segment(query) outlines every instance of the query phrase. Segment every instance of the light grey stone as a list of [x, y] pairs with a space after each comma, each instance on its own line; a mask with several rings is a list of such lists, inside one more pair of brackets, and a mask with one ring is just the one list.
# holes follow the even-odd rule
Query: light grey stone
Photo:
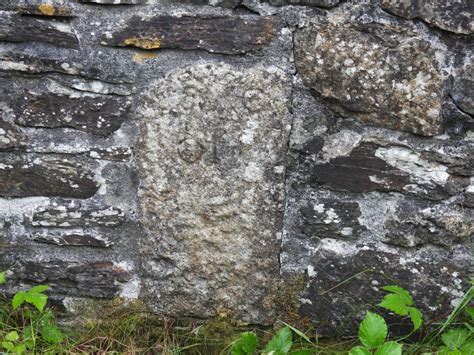
[[142, 130], [141, 143], [138, 153], [140, 178], [139, 199], [142, 220], [148, 236], [141, 244], [144, 255], [144, 296], [155, 311], [179, 316], [210, 317], [219, 308], [234, 310], [241, 319], [249, 322], [270, 323], [274, 315], [272, 300], [278, 276], [278, 255], [283, 206], [284, 156], [287, 142], [289, 115], [287, 108], [289, 97], [289, 80], [283, 72], [274, 68], [255, 68], [241, 69], [221, 64], [205, 64], [176, 69], [163, 79], [152, 84], [139, 111], [142, 116]]

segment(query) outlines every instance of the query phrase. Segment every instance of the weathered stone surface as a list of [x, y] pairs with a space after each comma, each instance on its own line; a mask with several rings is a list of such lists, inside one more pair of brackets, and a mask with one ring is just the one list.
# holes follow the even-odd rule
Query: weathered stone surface
[[62, 47], [73, 48], [78, 48], [78, 41], [75, 35], [67, 24], [42, 20], [31, 17], [23, 17], [10, 12], [0, 11], [0, 41], [15, 42], [42, 42]]
[[123, 5], [140, 4], [144, 3], [148, 0], [80, 0], [80, 2], [87, 3], [93, 3], [109, 5]]
[[424, 159], [421, 154], [404, 147], [383, 147], [370, 144], [361, 144], [347, 156], [336, 157], [325, 164], [315, 165], [313, 169], [312, 175], [316, 182], [321, 183], [330, 188], [341, 191], [363, 192], [380, 191], [396, 191], [419, 196], [429, 199], [438, 200], [446, 198], [453, 194], [461, 192], [463, 188], [469, 184], [468, 180], [450, 174], [446, 165]]
[[333, 238], [352, 239], [357, 238], [367, 227], [360, 225], [358, 220], [361, 215], [357, 202], [346, 202], [328, 198], [320, 198], [316, 201], [312, 200], [307, 201], [299, 211], [301, 219], [296, 227], [297, 234], [301, 233], [307, 238]]
[[207, 5], [221, 7], [230, 8], [234, 8], [240, 5], [242, 1], [243, 0], [178, 0], [179, 2], [184, 3], [189, 3], [199, 5]]
[[37, 232], [32, 235], [33, 240], [37, 242], [56, 245], [61, 246], [75, 246], [102, 247], [109, 247], [112, 243], [111, 241], [98, 235], [87, 234], [83, 232], [64, 232], [60, 233], [48, 232]]
[[[455, 305], [466, 289], [469, 276], [468, 260], [459, 260], [455, 253], [432, 253], [428, 251], [406, 255], [397, 250], [383, 251], [378, 248], [360, 244], [352, 244], [326, 239], [318, 247], [311, 264], [307, 266], [308, 287], [301, 297], [300, 315], [316, 320], [314, 324], [320, 334], [334, 336], [353, 333], [367, 310], [367, 300], [371, 300], [375, 303], [383, 298], [385, 292], [380, 288], [395, 283], [405, 288], [414, 296], [415, 303], [430, 317], [442, 316]], [[403, 330], [393, 326], [392, 332], [405, 334], [410, 327], [407, 321]], [[400, 324], [400, 318], [387, 315], [389, 324]]]
[[110, 95], [84, 94], [77, 93], [69, 94], [63, 94], [47, 93], [37, 94], [28, 92], [23, 94], [12, 104], [16, 117], [15, 122], [20, 125], [30, 127], [45, 127], [49, 128], [68, 127], [95, 134], [103, 135], [107, 135], [119, 128], [127, 116], [130, 105], [130, 101], [125, 97]]
[[429, 24], [441, 29], [461, 34], [469, 34], [474, 32], [474, 3], [469, 0], [381, 0], [380, 4], [383, 9], [395, 15], [408, 19], [413, 19], [417, 18], [421, 19]]
[[3, 154], [0, 158], [0, 197], [52, 196], [57, 196], [83, 198], [87, 198], [93, 196], [99, 187], [94, 180], [94, 175], [87, 167], [85, 160], [77, 158], [54, 156], [22, 155], [13, 154]]
[[372, 23], [360, 24], [351, 20], [344, 14], [335, 13], [324, 22], [312, 24], [305, 28], [297, 31], [295, 37], [295, 58], [298, 71], [306, 85], [323, 97], [334, 100], [338, 108], [343, 109], [344, 113], [363, 122], [379, 126], [408, 131], [429, 136], [440, 132], [443, 89], [443, 77], [435, 62], [435, 53], [429, 42], [423, 40], [421, 36], [400, 26], [382, 23]]
[[71, 7], [67, 3], [61, 2], [55, 2], [47, 1], [43, 2], [20, 4], [14, 7], [15, 10], [21, 14], [27, 15], [31, 15], [51, 17], [69, 17], [73, 16], [73, 12]]
[[284, 5], [306, 5], [322, 7], [328, 8], [336, 5], [341, 1], [339, 0], [267, 0], [270, 4], [279, 6]]
[[128, 270], [124, 269], [122, 265], [110, 261], [96, 262], [78, 262], [59, 260], [44, 260], [40, 261], [30, 261], [24, 262], [15, 269], [15, 274], [11, 276], [12, 283], [16, 280], [20, 280], [24, 283], [41, 284], [47, 284], [56, 295], [69, 295], [77, 297], [85, 296], [103, 298], [110, 298], [118, 295], [122, 289], [123, 284], [130, 280], [131, 276]]
[[18, 127], [17, 127], [11, 123], [4, 121], [0, 120], [0, 150], [9, 150], [17, 148], [24, 145], [26, 141], [26, 138], [24, 134], [22, 134]]
[[424, 203], [419, 203], [409, 200], [398, 205], [395, 214], [384, 223], [387, 230], [385, 237], [386, 242], [395, 245], [405, 247], [413, 247], [421, 245], [432, 244], [444, 246], [469, 242], [470, 238], [474, 235], [474, 211], [470, 209], [453, 208], [445, 205], [431, 205]]
[[141, 183], [139, 193], [141, 216], [149, 239], [142, 241], [142, 248], [146, 253], [143, 260], [144, 276], [144, 295], [155, 311], [181, 316], [207, 317], [213, 315], [218, 308], [227, 308], [235, 311], [238, 317], [249, 322], [268, 323], [273, 318], [272, 292], [278, 273], [279, 232], [282, 221], [284, 169], [283, 161], [287, 138], [289, 81], [283, 72], [275, 68], [256, 68], [240, 69], [225, 65], [208, 64], [186, 67], [173, 71], [164, 79], [153, 84], [140, 111], [142, 118], [142, 142], [138, 153]]
[[82, 227], [97, 226], [112, 227], [120, 225], [124, 220], [124, 213], [118, 208], [112, 207], [101, 209], [92, 210], [86, 207], [78, 206], [75, 202], [54, 207], [41, 207], [34, 212], [32, 218], [32, 225], [40, 227], [65, 227], [69, 228], [74, 227]]
[[158, 16], [149, 18], [134, 17], [129, 20], [126, 27], [115, 32], [110, 35], [104, 35], [101, 40], [102, 44], [110, 46], [131, 46], [146, 49], [172, 48], [185, 49], [201, 49], [211, 52], [229, 54], [238, 54], [256, 50], [269, 43], [273, 36], [275, 25], [271, 17], [248, 16], [244, 17], [185, 17]]

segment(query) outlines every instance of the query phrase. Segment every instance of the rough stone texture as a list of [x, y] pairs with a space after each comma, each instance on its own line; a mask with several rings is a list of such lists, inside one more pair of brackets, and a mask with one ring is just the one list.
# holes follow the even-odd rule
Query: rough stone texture
[[440, 132], [442, 102], [443, 98], [443, 76], [436, 62], [435, 51], [430, 42], [422, 39], [420, 35], [399, 25], [380, 22], [359, 23], [351, 20], [346, 13], [334, 13], [320, 23], [310, 24], [295, 34], [295, 54], [298, 70], [306, 85], [325, 98], [331, 99], [350, 116], [357, 118], [362, 122], [424, 135], [434, 135]]
[[127, 27], [116, 32], [111, 35], [105, 35], [101, 41], [104, 45], [131, 46], [146, 49], [172, 48], [187, 49], [202, 49], [210, 52], [230, 54], [244, 53], [258, 49], [269, 42], [272, 38], [274, 30], [274, 24], [271, 17], [219, 17], [213, 18], [185, 17], [170, 17], [161, 16], [152, 18], [140, 17], [135, 17], [129, 20]]
[[270, 4], [278, 6], [287, 5], [306, 5], [322, 7], [328, 8], [336, 5], [341, 1], [339, 0], [267, 0]]
[[19, 128], [12, 124], [4, 121], [0, 121], [0, 150], [9, 150], [20, 147], [20, 146], [24, 145], [26, 138], [21, 132]]
[[84, 160], [50, 156], [7, 154], [3, 154], [0, 159], [0, 197], [51, 196], [56, 196], [86, 198], [93, 196], [98, 189], [98, 185], [94, 180], [94, 176], [90, 170], [85, 169]]
[[22, 93], [15, 101], [12, 105], [16, 116], [15, 122], [20, 126], [53, 128], [62, 127], [69, 127], [96, 134], [107, 135], [119, 128], [128, 113], [130, 102], [125, 98], [119, 96], [95, 95], [64, 94], [46, 93], [39, 94], [31, 93]]
[[171, 72], [166, 78], [155, 83], [148, 93], [143, 110], [142, 145], [139, 152], [141, 179], [139, 194], [142, 218], [149, 238], [141, 247], [148, 250], [144, 260], [144, 291], [157, 311], [185, 316], [211, 316], [219, 308], [235, 309], [239, 317], [247, 321], [266, 323], [273, 319], [272, 298], [278, 274], [278, 254], [283, 204], [284, 155], [289, 119], [287, 108], [289, 95], [287, 77], [277, 68], [258, 68], [240, 69], [225, 65], [207, 64], [188, 67]]
[[[474, 204], [474, 123], [472, 51], [472, 10], [451, 11], [455, 7], [466, 9], [470, 2], [344, 0], [179, 0], [118, 1], [0, 0], [0, 271], [7, 270], [9, 282], [0, 289], [6, 296], [39, 283], [50, 284], [50, 299], [66, 313], [84, 309], [83, 304], [118, 297], [141, 300], [156, 314], [201, 319], [229, 312], [245, 322], [265, 324], [297, 314], [312, 322], [321, 335], [354, 335], [368, 304], [378, 304], [385, 284], [399, 284], [411, 292], [429, 320], [450, 312], [461, 296], [471, 275]], [[390, 324], [400, 320], [387, 314]]]
[[470, 34], [474, 32], [474, 21], [473, 17], [474, 9], [474, 3], [469, 0], [380, 0], [380, 4], [383, 9], [395, 15], [408, 19], [413, 19], [418, 18], [438, 28], [460, 34]]
[[0, 11], [0, 41], [15, 42], [41, 42], [63, 47], [72, 48], [78, 48], [78, 41], [75, 35], [67, 24], [59, 23], [32, 18], [19, 16], [13, 13]]

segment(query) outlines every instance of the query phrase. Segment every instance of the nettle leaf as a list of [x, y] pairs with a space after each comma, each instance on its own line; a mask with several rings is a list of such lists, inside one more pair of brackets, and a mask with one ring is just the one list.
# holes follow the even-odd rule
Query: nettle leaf
[[399, 295], [403, 299], [405, 304], [409, 306], [413, 305], [413, 299], [408, 291], [399, 286], [393, 285], [390, 285], [382, 287], [383, 290]]
[[455, 328], [449, 330], [441, 336], [443, 342], [447, 347], [449, 350], [461, 349], [463, 345], [468, 339], [470, 335], [468, 330], [464, 328]]
[[402, 347], [399, 343], [392, 341], [390, 341], [383, 344], [376, 350], [375, 355], [401, 355], [402, 353]]
[[421, 326], [423, 322], [423, 317], [422, 312], [418, 309], [414, 307], [409, 307], [408, 309], [409, 315], [414, 327], [414, 331], [418, 330]]
[[12, 342], [15, 342], [19, 340], [19, 335], [17, 331], [11, 331], [5, 335], [4, 340]]
[[386, 323], [384, 319], [380, 315], [367, 311], [366, 315], [364, 319], [361, 323], [359, 329], [359, 338], [363, 345], [369, 348], [380, 346], [384, 341], [387, 335], [388, 331]]
[[25, 301], [33, 305], [41, 312], [42, 312], [47, 302], [48, 298], [48, 296], [44, 294], [40, 293], [27, 293], [25, 296]]
[[57, 344], [63, 341], [64, 340], [64, 336], [60, 329], [55, 325], [53, 324], [47, 323], [42, 327], [40, 332], [43, 339], [47, 342], [51, 344]]
[[49, 286], [45, 285], [38, 285], [32, 288], [27, 292], [32, 294], [35, 293], [42, 293], [50, 288]]
[[242, 333], [242, 347], [246, 354], [252, 354], [257, 350], [258, 344], [258, 340], [257, 335], [253, 332], [246, 332]]
[[18, 291], [14, 296], [12, 300], [12, 305], [15, 310], [25, 302], [27, 293], [24, 291]]
[[265, 352], [269, 353], [273, 352], [277, 354], [282, 353], [284, 354], [289, 352], [291, 348], [292, 344], [292, 332], [288, 327], [284, 327], [275, 334], [270, 341], [266, 344]]
[[0, 272], [0, 285], [3, 284], [7, 283], [6, 282], [6, 273], [4, 272]]
[[359, 346], [355, 347], [354, 347], [350, 350], [349, 355], [369, 355], [371, 354], [369, 350], [367, 348]]
[[408, 308], [404, 298], [397, 294], [392, 294], [394, 293], [386, 295], [385, 296], [379, 306], [389, 310], [401, 316], [405, 316], [408, 315]]

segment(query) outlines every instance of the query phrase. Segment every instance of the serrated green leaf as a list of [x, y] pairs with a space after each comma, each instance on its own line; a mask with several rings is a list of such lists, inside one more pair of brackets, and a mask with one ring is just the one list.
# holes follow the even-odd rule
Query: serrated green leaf
[[382, 287], [383, 290], [399, 295], [403, 299], [405, 304], [409, 306], [413, 305], [413, 299], [408, 291], [399, 286], [393, 285], [390, 285]]
[[242, 348], [246, 353], [247, 354], [252, 354], [257, 350], [258, 344], [258, 340], [257, 335], [253, 332], [245, 332], [241, 334], [242, 340]]
[[369, 348], [380, 346], [384, 341], [387, 335], [388, 331], [386, 323], [384, 319], [380, 315], [367, 311], [366, 315], [364, 319], [361, 323], [359, 329], [359, 338], [363, 345]]
[[29, 291], [28, 289], [28, 293], [32, 294], [35, 293], [42, 293], [49, 289], [50, 287], [46, 285], [39, 285], [32, 287]]
[[17, 331], [12, 331], [8, 333], [7, 333], [4, 338], [6, 341], [15, 342], [19, 340], [19, 335]]
[[48, 323], [46, 323], [41, 329], [40, 333], [43, 339], [47, 342], [51, 344], [57, 344], [64, 340], [64, 336], [60, 329], [55, 325]]
[[444, 333], [443, 333], [441, 337], [443, 342], [449, 350], [452, 350], [461, 349], [463, 345], [469, 337], [470, 335], [468, 330], [464, 328], [453, 328], [455, 329], [450, 329]]
[[3, 284], [7, 283], [6, 282], [6, 276], [5, 272], [0, 272], [0, 285]]
[[402, 347], [399, 343], [392, 341], [390, 341], [383, 344], [376, 350], [375, 355], [401, 355], [402, 353]]
[[40, 293], [27, 293], [25, 297], [26, 302], [27, 302], [33, 305], [41, 312], [42, 312], [47, 302], [48, 298], [48, 296], [44, 294]]
[[1, 346], [9, 352], [12, 352], [14, 348], [14, 344], [8, 341], [2, 341], [1, 345], [3, 345]]
[[379, 306], [389, 310], [401, 316], [405, 316], [408, 315], [408, 308], [404, 298], [401, 296], [397, 294], [392, 293], [385, 295], [385, 296]]
[[370, 351], [366, 348], [365, 347], [357, 346], [358, 347], [354, 347], [350, 350], [349, 355], [370, 355]]
[[292, 344], [292, 332], [288, 327], [284, 327], [277, 332], [267, 344], [265, 348], [265, 353], [275, 352], [275, 354], [282, 353], [284, 354], [289, 352], [291, 348]]
[[14, 296], [12, 300], [12, 305], [14, 309], [16, 309], [24, 303], [26, 298], [27, 293], [24, 291], [18, 291]]
[[408, 307], [408, 309], [409, 315], [414, 327], [414, 331], [418, 330], [421, 326], [423, 322], [423, 316], [420, 310], [414, 307]]

